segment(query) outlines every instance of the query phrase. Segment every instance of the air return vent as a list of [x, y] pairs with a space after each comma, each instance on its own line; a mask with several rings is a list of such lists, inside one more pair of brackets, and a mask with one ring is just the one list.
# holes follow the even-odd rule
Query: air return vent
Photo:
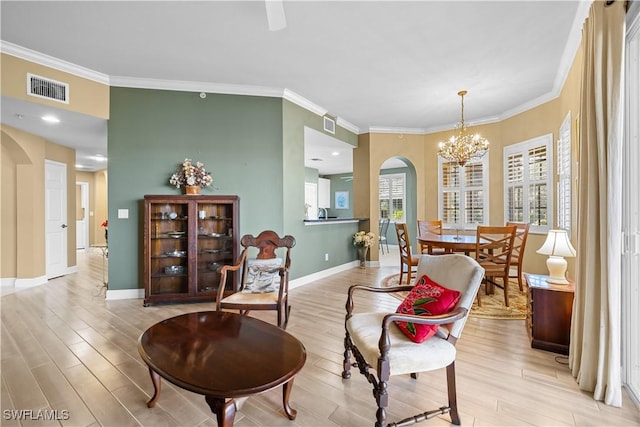
[[47, 99], [68, 104], [69, 84], [56, 81], [28, 73], [27, 76], [27, 94], [29, 95]]
[[335, 119], [326, 115], [323, 118], [324, 130], [332, 134], [335, 134], [335, 126], [336, 124]]

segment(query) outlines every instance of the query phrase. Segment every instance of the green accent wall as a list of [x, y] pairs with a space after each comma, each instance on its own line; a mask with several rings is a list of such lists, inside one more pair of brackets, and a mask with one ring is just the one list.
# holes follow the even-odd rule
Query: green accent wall
[[[214, 94], [201, 99], [199, 93], [111, 87], [110, 116], [108, 127], [109, 185], [109, 286], [111, 290], [143, 288], [142, 270], [143, 198], [145, 194], [180, 194], [180, 190], [168, 184], [169, 177], [185, 158], [202, 162], [214, 178], [213, 188], [202, 189], [202, 194], [238, 195], [240, 199], [240, 234], [255, 234], [269, 228], [281, 234], [292, 234], [298, 242], [292, 253], [291, 278], [305, 276], [356, 259], [349, 238], [357, 229], [357, 224], [305, 227], [303, 221], [305, 168], [303, 158], [305, 125], [322, 132], [322, 117], [280, 98]], [[338, 127], [334, 137], [356, 146], [357, 135]], [[120, 209], [128, 209], [129, 219], [117, 219]], [[324, 253], [330, 253], [330, 262], [324, 262]]]

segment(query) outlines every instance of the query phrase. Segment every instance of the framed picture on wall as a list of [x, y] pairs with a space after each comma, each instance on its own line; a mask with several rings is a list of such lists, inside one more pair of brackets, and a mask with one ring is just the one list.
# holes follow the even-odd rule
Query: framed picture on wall
[[347, 191], [336, 191], [335, 194], [335, 209], [349, 209], [349, 192]]

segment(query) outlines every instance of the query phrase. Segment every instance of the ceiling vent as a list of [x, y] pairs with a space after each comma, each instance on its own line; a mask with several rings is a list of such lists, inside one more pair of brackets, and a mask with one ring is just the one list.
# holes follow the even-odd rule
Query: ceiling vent
[[51, 100], [68, 104], [69, 84], [56, 81], [28, 73], [27, 76], [27, 93], [28, 95]]
[[332, 134], [335, 134], [335, 127], [336, 123], [334, 119], [326, 115], [324, 116], [323, 117], [323, 122], [324, 130]]

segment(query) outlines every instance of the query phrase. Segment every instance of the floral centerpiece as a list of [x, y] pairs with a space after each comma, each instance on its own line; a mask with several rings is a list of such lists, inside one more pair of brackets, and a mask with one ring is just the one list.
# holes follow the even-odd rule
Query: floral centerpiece
[[195, 194], [199, 193], [199, 189], [207, 187], [212, 184], [213, 180], [209, 172], [206, 171], [203, 163], [199, 162], [194, 162], [190, 159], [186, 158], [180, 166], [178, 170], [172, 174], [169, 181], [172, 186], [173, 184], [177, 188], [185, 187], [187, 194]]
[[357, 231], [353, 236], [353, 242], [354, 246], [359, 247], [370, 247], [377, 242], [377, 237], [373, 232]]
[[358, 256], [360, 264], [360, 268], [365, 268], [366, 258], [367, 253], [369, 248], [378, 242], [378, 236], [371, 232], [359, 231], [354, 234], [352, 238], [354, 246], [358, 249]]

